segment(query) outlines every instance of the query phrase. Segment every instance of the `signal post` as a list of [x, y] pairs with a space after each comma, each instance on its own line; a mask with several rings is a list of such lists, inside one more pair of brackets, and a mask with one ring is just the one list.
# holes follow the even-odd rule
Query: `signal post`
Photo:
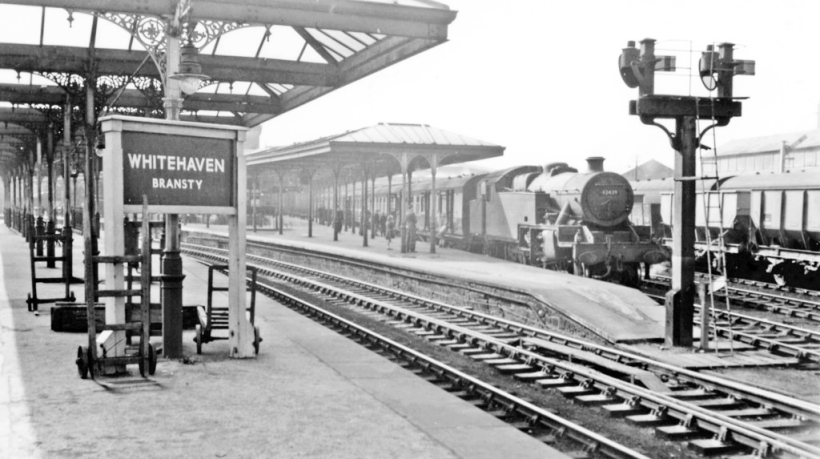
[[[635, 43], [630, 41], [619, 58], [619, 71], [625, 83], [632, 88], [639, 88], [639, 98], [630, 102], [629, 113], [640, 117], [642, 123], [659, 127], [666, 133], [675, 152], [673, 223], [672, 288], [666, 296], [666, 312], [665, 345], [670, 346], [692, 346], [695, 290], [694, 280], [695, 242], [696, 181], [705, 178], [696, 176], [696, 151], [704, 134], [712, 128], [728, 125], [732, 117], [741, 116], [741, 103], [732, 99], [732, 79], [733, 75], [754, 75], [754, 62], [733, 60], [733, 44], [725, 43], [719, 46], [720, 52], [715, 52], [710, 45], [702, 56], [699, 67], [701, 79], [708, 90], [718, 89], [718, 96], [714, 98], [654, 94], [654, 71], [675, 71], [675, 58], [670, 56], [655, 56], [654, 51], [655, 39], [643, 39], [640, 50], [635, 47]], [[675, 122], [674, 133], [655, 120], [672, 118]], [[712, 123], [701, 132], [697, 131], [697, 120], [706, 120]]]

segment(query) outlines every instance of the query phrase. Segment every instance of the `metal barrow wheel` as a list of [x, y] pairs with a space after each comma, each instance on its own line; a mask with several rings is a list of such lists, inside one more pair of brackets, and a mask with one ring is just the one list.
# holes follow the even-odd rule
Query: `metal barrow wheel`
[[201, 325], [197, 324], [195, 327], [195, 332], [196, 334], [194, 340], [196, 344], [196, 348], [197, 354], [201, 354], [202, 352], [202, 340], [203, 338], [202, 329]]
[[90, 366], [89, 356], [84, 346], [80, 346], [77, 351], [77, 357], [75, 363], [77, 367], [78, 373], [81, 379], [87, 379], [89, 374]]
[[157, 355], [156, 351], [150, 343], [148, 346], [149, 353], [149, 357], [148, 361], [149, 365], [148, 370], [149, 375], [154, 375], [156, 370], [157, 362]]
[[260, 335], [260, 331], [258, 326], [254, 326], [254, 339], [253, 343], [254, 349], [254, 354], [258, 356], [259, 350], [259, 346], [262, 340]]

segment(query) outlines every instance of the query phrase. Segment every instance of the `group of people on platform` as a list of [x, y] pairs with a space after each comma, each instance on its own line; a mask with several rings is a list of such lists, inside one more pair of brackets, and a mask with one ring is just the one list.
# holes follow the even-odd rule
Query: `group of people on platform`
[[[381, 236], [386, 239], [388, 250], [392, 250], [392, 240], [400, 234], [396, 224], [395, 212], [387, 213], [367, 211], [367, 215], [365, 219], [365, 230], [370, 231], [373, 237]], [[356, 227], [359, 223], [353, 219], [353, 212], [345, 212], [339, 207], [334, 213], [330, 209], [320, 206], [317, 210], [318, 221], [324, 225], [333, 227], [335, 232], [340, 233], [344, 227]], [[412, 207], [408, 207], [402, 222], [406, 231], [406, 252], [414, 252], [417, 238], [417, 227], [418, 219]], [[443, 228], [439, 235], [440, 238], [444, 233]]]

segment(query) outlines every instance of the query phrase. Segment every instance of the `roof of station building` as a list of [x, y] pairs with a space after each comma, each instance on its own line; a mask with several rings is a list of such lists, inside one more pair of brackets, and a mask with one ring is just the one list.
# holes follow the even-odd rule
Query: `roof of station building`
[[245, 155], [248, 166], [274, 166], [278, 168], [305, 169], [359, 168], [365, 163], [377, 176], [400, 171], [397, 155], [407, 153], [413, 170], [425, 169], [430, 166], [425, 155], [438, 154], [438, 166], [502, 156], [505, 148], [496, 144], [422, 124], [379, 123], [375, 125], [306, 142], [263, 150]]
[[630, 180], [655, 180], [659, 179], [670, 178], [674, 176], [674, 169], [671, 168], [653, 159], [652, 159], [620, 175]]
[[779, 151], [784, 141], [788, 147], [794, 149], [803, 149], [820, 147], [820, 129], [814, 129], [788, 133], [775, 134], [771, 135], [734, 140], [720, 146], [717, 151], [717, 156], [728, 156], [774, 152]]

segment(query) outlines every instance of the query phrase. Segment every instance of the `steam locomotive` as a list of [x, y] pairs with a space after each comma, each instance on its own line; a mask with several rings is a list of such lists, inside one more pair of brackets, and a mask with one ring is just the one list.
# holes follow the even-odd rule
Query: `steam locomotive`
[[[667, 253], [650, 241], [642, 238], [631, 228], [628, 219], [633, 207], [634, 197], [630, 183], [620, 175], [602, 170], [604, 158], [592, 157], [587, 159], [589, 171], [582, 173], [564, 163], [549, 163], [541, 173], [525, 178], [527, 191], [535, 201], [536, 221], [518, 220], [518, 248], [526, 254], [525, 262], [569, 271], [582, 276], [616, 280], [627, 285], [636, 285], [639, 281], [639, 267], [641, 263], [647, 272], [650, 265], [667, 260]], [[508, 215], [514, 206], [507, 209]]]
[[[820, 172], [759, 173], [706, 180], [696, 186], [696, 238], [700, 252], [700, 267], [705, 270], [707, 246], [715, 247], [719, 234], [723, 235], [726, 266], [715, 266], [720, 271], [726, 271], [730, 277], [775, 282], [791, 286], [820, 290], [820, 191]], [[660, 240], [671, 238], [673, 180], [631, 181], [637, 203], [631, 212], [630, 219], [636, 230]]]

